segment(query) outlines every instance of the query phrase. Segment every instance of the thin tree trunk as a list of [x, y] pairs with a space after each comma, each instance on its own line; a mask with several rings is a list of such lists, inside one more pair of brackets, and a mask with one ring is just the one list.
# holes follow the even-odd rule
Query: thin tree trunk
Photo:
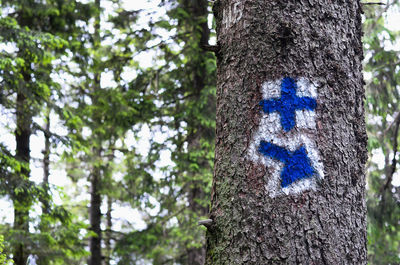
[[[13, 195], [14, 213], [14, 227], [22, 237], [16, 245], [13, 254], [13, 258], [15, 265], [26, 265], [29, 254], [24, 243], [26, 241], [25, 237], [29, 234], [29, 209], [31, 205], [31, 195], [28, 188], [24, 185], [29, 179], [30, 169], [29, 171], [30, 151], [31, 121], [32, 119], [31, 112], [28, 101], [23, 92], [19, 91], [17, 94], [16, 109], [16, 117], [17, 127], [15, 132], [16, 144], [16, 158], [25, 165], [21, 168], [20, 177], [20, 182], [23, 187], [23, 190]], [[24, 79], [27, 84], [30, 80], [29, 75], [24, 74]]]
[[[205, 200], [205, 193], [199, 185], [200, 184], [197, 180], [191, 185], [194, 186], [190, 189], [188, 197], [189, 205], [189, 209], [198, 216], [204, 216], [208, 213], [208, 209], [197, 202], [197, 200]], [[205, 261], [205, 245], [197, 248], [191, 248], [187, 250], [187, 265], [203, 265]]]
[[50, 110], [48, 107], [47, 111], [45, 119], [46, 119], [45, 130], [44, 134], [45, 140], [45, 147], [43, 153], [43, 168], [44, 172], [43, 177], [43, 182], [42, 184], [44, 188], [46, 193], [46, 200], [42, 200], [42, 210], [43, 214], [48, 214], [50, 209], [49, 202], [47, 199], [47, 197], [49, 194], [49, 186], [50, 164], [50, 114]]
[[[361, 42], [361, 5], [359, 1], [320, 1], [216, 0], [214, 10], [217, 24], [218, 54], [217, 117], [215, 167], [210, 217], [213, 221], [207, 232], [207, 264], [367, 264], [366, 237], [365, 174], [364, 168], [367, 157], [363, 101], [364, 94], [361, 63], [363, 58]], [[291, 99], [290, 103], [282, 104], [284, 97]], [[300, 95], [306, 91], [310, 96]]]
[[[198, 47], [203, 47], [208, 44], [210, 32], [207, 22], [208, 10], [208, 2], [205, 0], [196, 1], [192, 0], [184, 1], [185, 7], [189, 13], [193, 13], [194, 17], [202, 23], [196, 23], [193, 32], [194, 38], [199, 40]], [[208, 208], [204, 206], [198, 201], [204, 201], [206, 197], [204, 190], [205, 186], [204, 181], [196, 180], [196, 173], [192, 173], [194, 179], [191, 183], [188, 194], [189, 210], [197, 216], [204, 216], [208, 214]], [[205, 59], [207, 58], [206, 51], [201, 50], [200, 54], [196, 56], [200, 59], [193, 68], [193, 86], [194, 92], [193, 103], [201, 102], [201, 93], [204, 88], [205, 90], [205, 82], [204, 78], [207, 76]], [[201, 149], [201, 139], [208, 136], [207, 135], [209, 128], [206, 127], [199, 122], [198, 117], [190, 117], [187, 121], [189, 129], [191, 128], [188, 135], [188, 153], [195, 152]], [[187, 250], [187, 264], [192, 265], [203, 265], [205, 261], [205, 245], [197, 248], [191, 248]], [[206, 158], [196, 161], [202, 170], [206, 170], [207, 166], [211, 172], [211, 169]], [[208, 102], [207, 106], [213, 107], [216, 102]], [[196, 37], [200, 34], [200, 38]]]
[[106, 258], [105, 263], [106, 265], [110, 265], [112, 248], [111, 247], [111, 241], [112, 221], [112, 214], [111, 216], [112, 210], [112, 199], [109, 195], [107, 198], [107, 204], [106, 223], [106, 233], [105, 244]]
[[90, 194], [91, 198], [89, 213], [90, 217], [90, 230], [96, 234], [90, 237], [90, 251], [91, 255], [88, 264], [91, 265], [100, 265], [102, 260], [101, 245], [102, 236], [101, 225], [101, 205], [100, 182], [100, 175], [101, 173], [99, 168], [95, 167], [92, 172], [91, 179], [90, 184], [91, 182], [91, 190]]
[[[42, 186], [45, 192], [44, 196], [40, 199], [42, 206], [42, 213], [40, 227], [41, 234], [49, 232], [49, 223], [47, 220], [47, 216], [50, 211], [49, 181], [50, 169], [50, 108], [48, 108], [45, 117], [45, 130], [44, 134], [45, 140], [45, 147], [43, 151], [43, 177]], [[47, 265], [50, 263], [50, 259], [46, 253], [46, 249], [42, 249], [41, 255], [38, 255], [37, 264], [40, 265]]]
[[[90, 179], [91, 190], [90, 197], [91, 195], [91, 200], [89, 212], [91, 231], [97, 235], [90, 237], [90, 252], [89, 265], [101, 265], [102, 258], [101, 243], [102, 239], [101, 222], [101, 195], [100, 191], [101, 179], [101, 170], [99, 165], [94, 165], [92, 171]], [[95, 18], [94, 24], [93, 47], [96, 52], [99, 49], [101, 44], [100, 35], [100, 0], [96, 0], [95, 5], [98, 13]], [[92, 101], [95, 106], [97, 103], [97, 90], [100, 89], [100, 74], [98, 71], [98, 65], [93, 66], [95, 70], [92, 91]], [[93, 147], [93, 155], [96, 159], [100, 159], [102, 154], [101, 147], [101, 139], [95, 139], [94, 144], [98, 146]], [[95, 112], [93, 119], [96, 124], [101, 124], [101, 118]], [[98, 58], [94, 60], [96, 65]]]

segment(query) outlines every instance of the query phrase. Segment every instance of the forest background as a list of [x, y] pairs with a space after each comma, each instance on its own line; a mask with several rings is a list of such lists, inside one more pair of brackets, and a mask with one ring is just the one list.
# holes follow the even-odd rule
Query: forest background
[[[171, 0], [158, 1], [76, 0], [2, 0], [0, 12], [0, 216], [0, 264], [10, 264], [13, 256], [16, 264], [84, 264], [99, 260], [106, 264], [195, 264], [204, 253], [204, 227], [198, 226], [198, 220], [206, 218], [210, 199], [214, 151], [216, 62], [213, 50], [216, 40], [211, 1]], [[364, 43], [364, 64], [369, 158], [368, 165], [368, 255], [370, 264], [400, 264], [400, 179], [399, 170], [400, 85], [399, 1], [389, 0], [380, 4], [363, 3]]]

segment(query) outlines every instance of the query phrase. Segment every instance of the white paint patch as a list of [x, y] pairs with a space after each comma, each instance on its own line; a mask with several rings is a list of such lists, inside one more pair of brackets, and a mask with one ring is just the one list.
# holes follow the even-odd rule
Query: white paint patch
[[[265, 177], [265, 187], [270, 197], [293, 194], [297, 194], [306, 190], [316, 190], [317, 184], [317, 179], [322, 179], [324, 176], [323, 169], [323, 165], [319, 155], [318, 147], [314, 139], [316, 132], [315, 111], [305, 110], [296, 110], [296, 126], [287, 133], [282, 129], [279, 112], [275, 112], [267, 114], [263, 112], [259, 127], [255, 133], [248, 150], [248, 155], [249, 159], [256, 163], [259, 163], [267, 167], [268, 173]], [[305, 147], [312, 166], [317, 174], [311, 178], [307, 178], [299, 180], [284, 188], [281, 187], [281, 174], [284, 164], [267, 156], [262, 155], [258, 150], [261, 141], [269, 142], [284, 148], [293, 152], [301, 146]], [[317, 91], [316, 87], [304, 78], [300, 78], [297, 82], [298, 88], [296, 95], [300, 97], [308, 96], [317, 99]], [[280, 87], [282, 80], [265, 82], [262, 87], [263, 99], [280, 98]]]
[[296, 93], [298, 97], [311, 97], [316, 99], [317, 97], [317, 89], [315, 85], [313, 84], [308, 80], [304, 78], [299, 78], [297, 82], [297, 87], [298, 85], [297, 92], [298, 93]]
[[243, 15], [243, 3], [241, 2], [236, 2], [229, 5], [228, 5], [227, 9], [224, 9], [223, 12], [223, 16], [222, 21], [223, 29], [227, 29], [234, 25], [235, 24], [240, 21]]
[[296, 113], [296, 126], [297, 128], [316, 129], [315, 116], [315, 111], [305, 110], [297, 110]]

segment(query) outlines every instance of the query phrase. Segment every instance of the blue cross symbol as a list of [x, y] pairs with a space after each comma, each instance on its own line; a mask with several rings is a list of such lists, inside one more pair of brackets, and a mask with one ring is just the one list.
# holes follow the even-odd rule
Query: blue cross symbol
[[268, 156], [283, 163], [285, 165], [281, 173], [281, 187], [283, 188], [288, 186], [294, 182], [301, 179], [309, 178], [313, 176], [315, 172], [313, 168], [307, 155], [306, 149], [302, 146], [293, 152], [291, 152], [281, 147], [274, 144], [263, 141], [260, 142], [259, 152], [266, 156]]
[[295, 111], [305, 109], [310, 110], [314, 110], [317, 104], [315, 99], [310, 97], [299, 97], [296, 95], [297, 85], [294, 79], [289, 77], [285, 77], [282, 81], [281, 86], [281, 98], [275, 98], [261, 101], [260, 104], [262, 106], [265, 113], [279, 112], [281, 116], [281, 124], [283, 128], [286, 132], [290, 131], [295, 125]]

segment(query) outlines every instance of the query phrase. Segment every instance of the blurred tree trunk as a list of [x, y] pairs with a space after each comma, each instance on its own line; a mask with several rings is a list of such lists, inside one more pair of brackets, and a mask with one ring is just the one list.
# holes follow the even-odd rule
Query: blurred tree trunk
[[[90, 177], [90, 183], [91, 187], [90, 196], [91, 197], [90, 204], [89, 214], [90, 220], [90, 231], [96, 234], [90, 237], [90, 254], [89, 265], [100, 265], [102, 260], [101, 245], [102, 236], [101, 225], [101, 202], [100, 185], [101, 171], [98, 166], [94, 166], [94, 168]], [[101, 151], [98, 151], [99, 155], [101, 155]]]
[[[361, 42], [361, 5], [359, 1], [324, 2], [318, 1], [216, 0], [214, 9], [217, 25], [217, 36], [219, 47], [218, 60], [216, 149], [211, 211], [210, 217], [213, 221], [207, 232], [207, 264], [367, 264], [366, 240], [365, 165], [367, 157], [363, 101], [364, 93], [361, 62], [363, 58]], [[315, 142], [323, 167], [323, 177], [315, 180], [315, 188], [285, 194], [281, 191], [277, 196], [273, 196], [268, 185], [276, 168], [249, 159], [250, 147], [263, 116], [260, 106], [263, 84], [283, 80], [286, 76], [297, 80], [304, 77], [317, 87], [315, 126], [305, 137]], [[279, 135], [290, 140], [300, 131], [296, 126], [293, 130]], [[269, 128], [273, 128], [274, 124], [269, 121]], [[263, 135], [268, 136], [267, 130]]]
[[[43, 156], [43, 177], [42, 186], [45, 193], [40, 199], [42, 206], [42, 213], [41, 217], [40, 230], [42, 234], [49, 233], [49, 221], [47, 220], [48, 216], [47, 216], [50, 212], [50, 200], [49, 187], [50, 165], [50, 151], [51, 153], [50, 146], [50, 108], [48, 107], [46, 111], [45, 118], [45, 129], [44, 133], [45, 143], [45, 147], [43, 151], [42, 150]], [[44, 250], [43, 253], [38, 255], [37, 264], [40, 265], [46, 265], [50, 264], [50, 259]]]
[[[101, 220], [101, 206], [102, 198], [100, 190], [102, 175], [100, 159], [102, 155], [102, 139], [97, 139], [102, 136], [98, 136], [94, 135], [92, 152], [95, 159], [90, 177], [90, 184], [91, 188], [90, 195], [90, 207], [89, 211], [90, 225], [90, 230], [96, 234], [90, 237], [90, 252], [89, 265], [100, 265], [102, 261], [102, 251], [101, 243], [102, 239]], [[93, 46], [94, 53], [98, 53], [101, 45], [100, 33], [100, 29], [101, 17], [100, 19], [101, 9], [100, 0], [96, 0], [95, 5], [97, 12], [94, 23]], [[100, 89], [100, 82], [101, 74], [98, 69], [99, 59], [96, 54], [93, 59], [94, 63], [94, 75], [91, 92], [91, 96], [93, 105], [98, 105], [98, 92]], [[96, 125], [100, 126], [101, 122], [101, 117], [99, 113], [94, 113], [93, 120]]]
[[[41, 198], [42, 208], [42, 214], [46, 215], [49, 214], [50, 210], [49, 186], [50, 166], [50, 152], [51, 154], [50, 145], [50, 108], [47, 108], [45, 116], [45, 129], [44, 133], [45, 143], [44, 150], [42, 151], [43, 155], [43, 178], [42, 185], [45, 192], [45, 194], [43, 198]], [[46, 229], [46, 228], [42, 226], [41, 229]]]
[[[29, 210], [32, 204], [32, 198], [29, 189], [29, 183], [30, 170], [29, 166], [30, 160], [30, 137], [32, 133], [31, 129], [32, 119], [32, 113], [30, 101], [26, 96], [31, 80], [31, 76], [27, 71], [22, 71], [23, 82], [23, 87], [18, 89], [17, 88], [16, 109], [16, 128], [15, 132], [16, 148], [16, 159], [24, 165], [21, 169], [19, 179], [21, 190], [13, 193], [14, 217], [14, 228], [22, 237], [18, 240], [13, 253], [13, 258], [15, 265], [26, 265], [29, 254], [26, 245], [27, 241], [26, 238], [29, 233]], [[31, 21], [29, 17], [18, 16], [17, 20], [20, 25], [29, 25]]]
[[[368, 223], [368, 262], [373, 265], [400, 264], [399, 248], [400, 236], [400, 227], [398, 221], [400, 217], [399, 197], [400, 193], [400, 187], [395, 185], [396, 172], [399, 167], [400, 118], [399, 105], [400, 94], [399, 85], [399, 69], [398, 64], [400, 53], [396, 47], [389, 47], [386, 40], [381, 38], [384, 31], [393, 36], [390, 43], [397, 43], [400, 37], [385, 27], [386, 21], [380, 15], [399, 8], [399, 1], [390, 1], [385, 5], [370, 5], [364, 6], [364, 32], [367, 37], [363, 42], [368, 59], [365, 63], [365, 76], [369, 76], [366, 82], [366, 109], [371, 118], [367, 118], [367, 127], [369, 138], [369, 150], [371, 158], [368, 162], [368, 182], [367, 201]], [[379, 153], [384, 155], [384, 165], [381, 169], [382, 160], [374, 158]]]
[[111, 257], [112, 251], [111, 241], [112, 233], [112, 198], [109, 194], [107, 197], [107, 205], [106, 222], [106, 226], [105, 243], [106, 259], [105, 263], [106, 265], [110, 265], [110, 263], [112, 256]]
[[[20, 182], [22, 190], [15, 193], [13, 197], [14, 211], [14, 228], [22, 236], [18, 241], [21, 243], [16, 244], [14, 249], [13, 258], [15, 265], [26, 265], [29, 254], [24, 242], [26, 242], [25, 237], [29, 232], [29, 209], [31, 205], [31, 197], [29, 193], [29, 188], [25, 185], [28, 181], [30, 172], [29, 168], [30, 154], [30, 146], [31, 126], [32, 118], [28, 100], [22, 90], [17, 92], [16, 113], [17, 127], [15, 132], [16, 146], [16, 158], [25, 165], [21, 168], [20, 175]], [[30, 80], [30, 75], [23, 73], [24, 81], [28, 84]]]
[[[210, 32], [207, 22], [208, 12], [208, 2], [204, 0], [197, 1], [191, 0], [184, 1], [184, 6], [187, 12], [194, 15], [196, 22], [192, 33], [194, 39], [198, 41], [199, 50], [200, 54], [195, 57], [200, 59], [194, 64], [192, 71], [193, 77], [193, 89], [194, 95], [192, 100], [194, 104], [198, 104], [202, 102], [201, 93], [205, 86], [206, 83], [204, 79], [207, 75], [206, 63], [205, 61], [207, 57], [206, 55], [207, 51], [203, 50], [203, 47], [208, 44]], [[205, 205], [206, 194], [205, 190], [205, 182], [201, 180], [203, 176], [196, 176], [196, 173], [192, 173], [192, 179], [189, 185], [188, 197], [189, 207], [190, 211], [198, 217], [208, 215], [208, 209]], [[187, 139], [188, 145], [188, 153], [195, 153], [201, 150], [201, 141], [209, 132], [210, 128], [201, 124], [199, 121], [199, 117], [191, 117], [187, 120], [189, 131]], [[205, 245], [199, 247], [189, 248], [187, 252], [187, 264], [194, 265], [203, 265], [205, 261]], [[202, 170], [209, 168], [210, 172], [212, 171], [207, 159], [208, 158], [197, 158], [196, 162]], [[210, 102], [206, 102], [206, 105], [213, 107], [215, 103], [214, 101]]]
[[49, 187], [50, 165], [50, 114], [50, 108], [49, 108], [45, 111], [47, 111], [45, 118], [45, 123], [46, 121], [45, 128], [44, 136], [45, 138], [45, 148], [43, 152], [43, 183], [42, 183], [46, 193], [46, 199], [42, 200], [42, 210], [43, 214], [48, 214], [50, 209], [49, 202], [47, 198], [49, 191]]

